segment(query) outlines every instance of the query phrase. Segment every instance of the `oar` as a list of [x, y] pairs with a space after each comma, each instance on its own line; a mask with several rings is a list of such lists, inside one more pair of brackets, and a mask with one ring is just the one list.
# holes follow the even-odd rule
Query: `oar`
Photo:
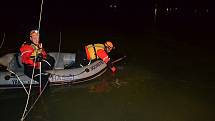
[[112, 64], [114, 64], [126, 58], [128, 56], [124, 56], [122, 57], [117, 59], [112, 62]]

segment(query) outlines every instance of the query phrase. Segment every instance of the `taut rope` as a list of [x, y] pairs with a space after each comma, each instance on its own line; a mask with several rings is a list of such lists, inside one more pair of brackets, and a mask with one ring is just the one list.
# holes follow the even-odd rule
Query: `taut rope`
[[[34, 66], [32, 76], [30, 85], [28, 95], [26, 102], [25, 108], [22, 115], [21, 121], [25, 121], [24, 120], [30, 111], [36, 103], [40, 96], [44, 90], [46, 86], [45, 86], [41, 92], [40, 93], [40, 94], [36, 100], [27, 112], [27, 108], [29, 103], [31, 91], [32, 84], [34, 73], [35, 66], [36, 56], [35, 57], [34, 62]], [[43, 0], [42, 1], [40, 7], [40, 14], [39, 21], [38, 30], [40, 33], [41, 22], [42, 18], [43, 6]], [[41, 83], [41, 79], [40, 77], [40, 81]]]

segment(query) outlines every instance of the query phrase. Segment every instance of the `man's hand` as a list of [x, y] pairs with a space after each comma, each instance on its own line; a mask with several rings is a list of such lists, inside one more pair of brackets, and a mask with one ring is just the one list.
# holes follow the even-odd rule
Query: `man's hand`
[[40, 62], [43, 61], [43, 57], [42, 54], [39, 54], [36, 59], [36, 62]]
[[114, 65], [111, 69], [112, 73], [116, 73], [117, 70], [115, 66]]
[[39, 48], [42, 48], [42, 43], [40, 43], [39, 46]]

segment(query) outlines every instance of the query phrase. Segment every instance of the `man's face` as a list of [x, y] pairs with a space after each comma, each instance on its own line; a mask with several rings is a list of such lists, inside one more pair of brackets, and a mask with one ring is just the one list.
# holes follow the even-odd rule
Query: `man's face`
[[30, 39], [34, 44], [38, 45], [39, 43], [39, 33], [32, 33], [30, 37]]
[[108, 47], [107, 45], [106, 50], [108, 53], [111, 52], [111, 51], [113, 48], [109, 46]]

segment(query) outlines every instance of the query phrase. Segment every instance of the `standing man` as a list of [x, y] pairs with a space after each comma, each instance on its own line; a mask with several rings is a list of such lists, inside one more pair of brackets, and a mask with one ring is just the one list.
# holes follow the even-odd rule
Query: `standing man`
[[[30, 41], [24, 42], [20, 49], [21, 54], [21, 58], [22, 62], [24, 65], [24, 75], [25, 73], [28, 77], [32, 78], [33, 75], [33, 79], [39, 82], [40, 80], [40, 68], [41, 66], [42, 77], [41, 82], [43, 87], [44, 87], [48, 80], [49, 74], [45, 73], [45, 70], [49, 70], [53, 69], [54, 64], [55, 62], [54, 58], [48, 55], [44, 49], [41, 42], [40, 43], [40, 38], [39, 31], [37, 30], [31, 30], [30, 33]], [[33, 72], [34, 69], [34, 74]]]

